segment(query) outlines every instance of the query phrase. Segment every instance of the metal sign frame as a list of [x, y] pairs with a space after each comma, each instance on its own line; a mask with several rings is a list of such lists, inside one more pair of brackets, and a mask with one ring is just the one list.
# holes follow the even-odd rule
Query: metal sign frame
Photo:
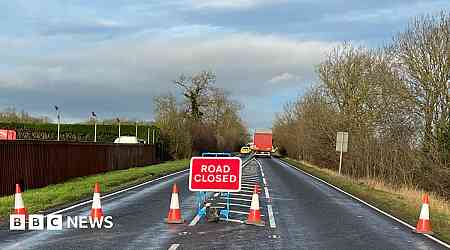
[[[240, 192], [242, 184], [242, 159], [238, 157], [192, 157], [190, 162], [189, 179], [189, 190], [195, 192], [199, 191], [210, 192]], [[219, 188], [211, 189], [200, 189], [192, 188], [192, 166], [195, 159], [204, 159], [225, 160], [238, 160], [239, 162], [239, 176], [237, 176], [238, 180], [238, 189], [223, 189]]]

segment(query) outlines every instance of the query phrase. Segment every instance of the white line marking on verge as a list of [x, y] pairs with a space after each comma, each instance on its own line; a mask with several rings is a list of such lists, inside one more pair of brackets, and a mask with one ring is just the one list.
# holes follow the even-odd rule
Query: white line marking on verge
[[[410, 225], [404, 221], [378, 208], [347, 192], [317, 177], [306, 172], [280, 160], [276, 159], [277, 162], [281, 165], [289, 167], [301, 172], [325, 184], [346, 195], [371, 208], [380, 213], [384, 215], [413, 230], [416, 228], [411, 225]], [[427, 234], [422, 234], [426, 237], [440, 244], [445, 247], [450, 248], [450, 245], [432, 236]]]
[[[274, 217], [272, 205], [267, 205], [267, 209], [269, 218], [269, 223], [271, 228], [276, 228], [275, 218]], [[265, 195], [267, 200], [270, 201], [270, 195], [268, 190], [266, 181], [265, 177], [263, 177]], [[258, 160], [256, 160], [256, 161], [260, 168], [260, 170], [263, 176], [265, 175], [264, 174], [262, 166]]]
[[179, 244], [172, 244], [169, 248], [168, 250], [175, 250], [181, 245]]
[[276, 228], [276, 225], [273, 212], [272, 205], [267, 205], [268, 214], [269, 218], [269, 223], [271, 228]]
[[[134, 189], [151, 183], [152, 183], [172, 176], [181, 173], [188, 171], [190, 170], [188, 169], [180, 171], [174, 173], [157, 178], [140, 184], [123, 189], [106, 195], [100, 198], [103, 199]], [[88, 200], [71, 206], [60, 210], [55, 211], [44, 216], [45, 217], [49, 216], [47, 215], [52, 215], [57, 214], [68, 211], [75, 208], [91, 203], [92, 203], [92, 200]]]

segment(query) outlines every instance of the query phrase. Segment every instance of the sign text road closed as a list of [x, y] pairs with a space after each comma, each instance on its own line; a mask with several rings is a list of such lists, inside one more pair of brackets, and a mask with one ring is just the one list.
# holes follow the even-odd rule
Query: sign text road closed
[[190, 165], [189, 188], [192, 191], [204, 191], [227, 192], [239, 192], [241, 187], [242, 162], [240, 158], [236, 157], [192, 157]]

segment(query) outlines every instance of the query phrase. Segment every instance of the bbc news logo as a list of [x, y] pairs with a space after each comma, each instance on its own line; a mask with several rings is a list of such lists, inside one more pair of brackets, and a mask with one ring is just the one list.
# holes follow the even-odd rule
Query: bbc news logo
[[46, 216], [38, 214], [32, 214], [28, 215], [28, 221], [25, 215], [18, 215], [10, 215], [10, 230], [52, 230], [75, 229], [111, 229], [114, 225], [112, 220], [112, 216], [106, 216], [99, 218], [93, 218], [89, 216], [67, 216], [63, 217], [62, 215], [48, 215]]

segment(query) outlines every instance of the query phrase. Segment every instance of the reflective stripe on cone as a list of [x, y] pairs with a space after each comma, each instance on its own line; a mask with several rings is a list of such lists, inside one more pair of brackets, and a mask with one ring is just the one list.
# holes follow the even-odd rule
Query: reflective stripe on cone
[[184, 220], [182, 219], [180, 206], [179, 203], [179, 194], [178, 196], [179, 191], [177, 186], [176, 183], [173, 185], [172, 192], [170, 206], [167, 218], [165, 220], [167, 223], [172, 224], [179, 224], [184, 223]]

